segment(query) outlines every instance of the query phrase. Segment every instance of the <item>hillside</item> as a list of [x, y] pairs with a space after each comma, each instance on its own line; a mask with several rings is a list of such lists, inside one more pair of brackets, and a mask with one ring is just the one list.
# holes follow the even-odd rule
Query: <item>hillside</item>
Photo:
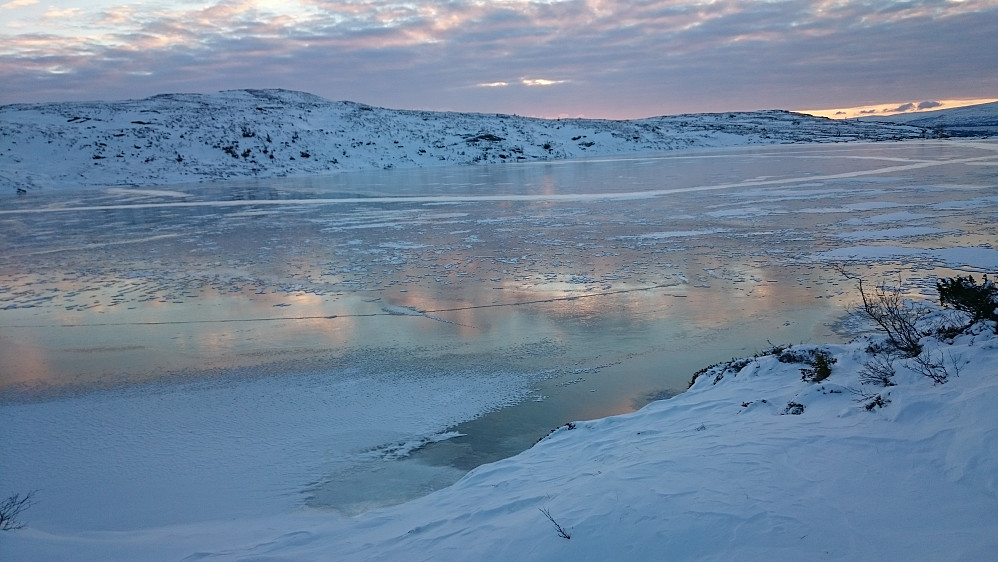
[[882, 117], [864, 117], [857, 121], [869, 123], [876, 122], [895, 124], [901, 124], [932, 129], [938, 133], [947, 136], [989, 136], [998, 134], [998, 102], [989, 103], [949, 109], [912, 113], [905, 113]]
[[168, 94], [141, 100], [110, 102], [19, 104], [0, 107], [0, 189], [140, 185], [324, 173], [336, 171], [550, 160], [705, 147], [804, 142], [882, 141], [932, 137], [936, 134], [924, 126], [833, 120], [777, 110], [755, 112], [667, 116], [628, 121], [581, 119], [550, 120], [507, 115], [451, 113], [384, 109], [351, 102], [333, 102], [305, 93], [281, 90], [233, 90], [210, 95]]

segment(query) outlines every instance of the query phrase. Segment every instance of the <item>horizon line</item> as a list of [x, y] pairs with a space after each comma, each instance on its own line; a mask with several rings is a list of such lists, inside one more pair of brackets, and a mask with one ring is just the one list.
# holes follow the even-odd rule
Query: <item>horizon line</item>
[[998, 102], [998, 98], [956, 98], [939, 100], [887, 102], [873, 104], [816, 109], [764, 108], [748, 110], [731, 110], [673, 113], [661, 113], [639, 117], [620, 118], [606, 117], [595, 117], [582, 114], [574, 116], [561, 115], [553, 116], [497, 112], [480, 110], [474, 111], [462, 111], [447, 109], [438, 109], [387, 107], [378, 106], [359, 101], [344, 99], [334, 100], [303, 90], [277, 87], [271, 88], [248, 88], [230, 88], [208, 92], [164, 92], [138, 98], [74, 100], [31, 102], [13, 102], [0, 104], [0, 108], [13, 105], [39, 105], [105, 103], [115, 103], [141, 101], [161, 96], [182, 95], [210, 95], [228, 92], [279, 91], [299, 93], [314, 96], [335, 103], [351, 103], [395, 111], [423, 111], [436, 113], [491, 114], [515, 116], [548, 120], [576, 119], [618, 121], [631, 121], [661, 117], [701, 114], [744, 113], [779, 110], [838, 120], [865, 117], [887, 117], [902, 114], [917, 114]]

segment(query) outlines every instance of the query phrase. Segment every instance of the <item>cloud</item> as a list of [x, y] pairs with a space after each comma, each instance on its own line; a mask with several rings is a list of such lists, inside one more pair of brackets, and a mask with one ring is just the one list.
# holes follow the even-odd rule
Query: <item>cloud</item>
[[[934, 0], [913, 0], [886, 5], [856, 0], [716, 1], [647, 0], [640, 2], [508, 0], [489, 2], [406, 0], [209, 0], [195, 4], [148, 0], [140, 10], [133, 5], [86, 8], [72, 18], [35, 23], [49, 27], [29, 33], [0, 28], [0, 102], [135, 97], [174, 91], [206, 91], [253, 86], [303, 89], [333, 99], [349, 99], [382, 106], [552, 115], [567, 114], [622, 118], [694, 111], [718, 111], [780, 107], [855, 107], [885, 99], [960, 97], [984, 97], [998, 90], [998, 62], [979, 45], [990, 44], [998, 33], [998, 4], [991, 0], [938, 3]], [[73, 68], [73, 74], [60, 79], [43, 69], [55, 66]], [[924, 37], [934, 37], [933, 49], [925, 49]], [[496, 81], [497, 76], [530, 77]]]
[[917, 110], [924, 110], [942, 106], [942, 103], [938, 101], [921, 101], [917, 106]]
[[530, 87], [541, 86], [551, 86], [566, 83], [568, 80], [555, 80], [540, 78], [535, 78], [531, 79], [523, 78], [520, 80], [523, 85]]
[[53, 21], [78, 19], [84, 17], [85, 12], [79, 7], [60, 8], [50, 7], [43, 13], [42, 18], [44, 20], [49, 20]]
[[0, 4], [0, 10], [11, 10], [17, 8], [21, 8], [30, 6], [38, 4], [41, 0], [12, 0], [2, 4]]

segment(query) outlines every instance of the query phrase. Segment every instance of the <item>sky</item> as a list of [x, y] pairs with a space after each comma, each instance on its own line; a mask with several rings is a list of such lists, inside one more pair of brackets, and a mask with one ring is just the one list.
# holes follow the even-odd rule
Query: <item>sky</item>
[[902, 108], [940, 109], [998, 97], [998, 0], [629, 0], [406, 0], [0, 0], [0, 103], [134, 99], [174, 92], [208, 93], [238, 88], [281, 88], [305, 91], [332, 100], [349, 100], [389, 108], [506, 113], [542, 117], [634, 118], [685, 113], [778, 109], [807, 110], [837, 117]]

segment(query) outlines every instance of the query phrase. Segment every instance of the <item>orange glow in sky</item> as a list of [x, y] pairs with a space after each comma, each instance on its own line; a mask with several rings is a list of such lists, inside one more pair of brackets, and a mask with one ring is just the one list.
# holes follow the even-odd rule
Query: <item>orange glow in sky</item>
[[843, 108], [812, 110], [795, 110], [801, 113], [822, 117], [826, 117], [834, 119], [842, 119], [860, 117], [887, 116], [903, 113], [921, 113], [938, 110], [949, 109], [998, 101], [998, 98], [981, 98], [977, 99], [937, 100], [930, 102], [900, 102]]

